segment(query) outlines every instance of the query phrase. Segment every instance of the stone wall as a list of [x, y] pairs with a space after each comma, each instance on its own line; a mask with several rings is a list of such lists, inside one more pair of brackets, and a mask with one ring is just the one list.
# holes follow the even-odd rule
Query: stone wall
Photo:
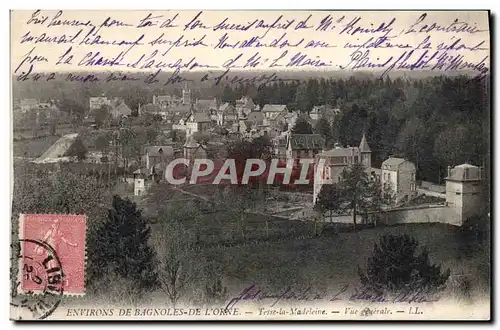
[[458, 226], [462, 225], [460, 217], [455, 208], [448, 207], [444, 205], [420, 205], [411, 207], [393, 209], [384, 213], [377, 224], [380, 225], [391, 225], [405, 223], [445, 223]]

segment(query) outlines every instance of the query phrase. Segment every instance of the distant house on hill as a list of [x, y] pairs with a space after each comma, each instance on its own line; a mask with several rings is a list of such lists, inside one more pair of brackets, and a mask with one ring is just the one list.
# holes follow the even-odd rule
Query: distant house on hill
[[328, 120], [329, 122], [334, 120], [336, 116], [340, 115], [341, 112], [340, 109], [334, 108], [328, 105], [322, 105], [320, 106], [314, 106], [309, 115], [311, 119], [316, 121], [320, 119], [320, 118], [324, 118]]
[[115, 99], [113, 103], [111, 104], [110, 115], [114, 118], [128, 117], [132, 114], [132, 110], [125, 104], [123, 100], [119, 99]]
[[257, 107], [256, 105], [250, 97], [246, 96], [236, 101], [236, 111], [239, 118], [241, 118], [245, 117], [251, 112], [257, 111]]
[[261, 111], [264, 115], [266, 119], [271, 120], [275, 119], [279, 114], [288, 112], [287, 106], [286, 105], [274, 104], [265, 104], [261, 110]]

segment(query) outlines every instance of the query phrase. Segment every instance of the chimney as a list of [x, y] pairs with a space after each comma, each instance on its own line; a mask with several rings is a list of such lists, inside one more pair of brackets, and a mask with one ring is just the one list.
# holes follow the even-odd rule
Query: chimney
[[451, 175], [451, 166], [448, 166], [447, 169], [447, 176], [450, 177]]
[[479, 178], [477, 179], [482, 180], [483, 171], [483, 167], [479, 167]]
[[156, 97], [154, 94], [153, 97], [152, 103], [155, 104], [156, 104]]

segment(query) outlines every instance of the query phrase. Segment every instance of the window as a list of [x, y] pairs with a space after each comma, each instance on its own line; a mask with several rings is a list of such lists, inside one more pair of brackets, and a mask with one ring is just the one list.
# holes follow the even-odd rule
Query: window
[[460, 192], [456, 192], [456, 195], [461, 195], [461, 193]]
[[392, 174], [388, 173], [388, 180], [391, 180], [391, 175]]

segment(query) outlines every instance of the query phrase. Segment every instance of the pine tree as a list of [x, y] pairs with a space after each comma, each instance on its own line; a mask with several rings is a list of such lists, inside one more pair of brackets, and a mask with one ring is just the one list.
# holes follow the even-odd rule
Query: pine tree
[[109, 272], [113, 272], [120, 277], [131, 280], [142, 290], [147, 290], [156, 288], [158, 284], [158, 279], [156, 265], [156, 256], [154, 250], [148, 245], [151, 229], [141, 215], [141, 211], [136, 209], [136, 204], [127, 199], [123, 199], [116, 195], [113, 198], [112, 207], [108, 212], [108, 218], [97, 232], [95, 240], [90, 248], [91, 252], [90, 257], [93, 264], [91, 277], [99, 278], [106, 275]]
[[312, 134], [313, 130], [311, 124], [302, 116], [300, 116], [295, 123], [294, 127], [292, 129], [292, 133], [295, 134]]
[[317, 122], [315, 126], [315, 133], [319, 134], [323, 137], [325, 141], [325, 145], [330, 148], [333, 144], [332, 137], [332, 129], [328, 121], [323, 117], [321, 117]]
[[372, 255], [368, 258], [365, 271], [359, 271], [361, 283], [367, 288], [383, 293], [394, 293], [404, 291], [418, 291], [424, 293], [433, 293], [442, 288], [448, 279], [450, 274], [449, 269], [445, 271], [441, 271], [441, 266], [431, 264], [429, 258], [428, 253], [426, 248], [419, 249], [419, 243], [413, 238], [405, 234], [403, 235], [385, 235], [380, 238], [379, 242], [374, 244], [374, 249]]

